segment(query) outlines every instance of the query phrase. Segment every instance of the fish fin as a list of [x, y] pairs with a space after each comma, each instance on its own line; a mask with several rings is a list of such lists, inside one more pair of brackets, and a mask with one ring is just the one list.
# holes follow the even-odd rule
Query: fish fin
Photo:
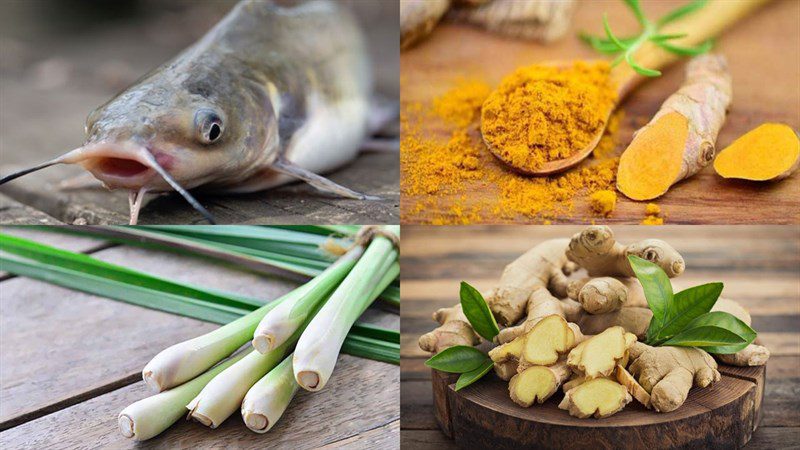
[[321, 176], [296, 165], [282, 158], [279, 158], [269, 166], [274, 170], [301, 180], [307, 183], [318, 190], [323, 192], [335, 194], [342, 197], [363, 200], [380, 200], [380, 197], [366, 195], [349, 189]]

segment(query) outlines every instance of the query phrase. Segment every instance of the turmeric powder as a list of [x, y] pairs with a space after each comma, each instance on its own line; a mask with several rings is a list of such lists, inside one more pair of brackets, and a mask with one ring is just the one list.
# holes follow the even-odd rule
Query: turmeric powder
[[645, 208], [645, 218], [641, 222], [642, 225], [663, 225], [664, 221], [663, 217], [661, 217], [661, 210], [660, 206], [654, 203], [648, 203]]
[[608, 217], [614, 211], [617, 198], [616, 192], [612, 190], [601, 190], [593, 193], [590, 197], [590, 206], [595, 213]]
[[615, 154], [619, 115], [612, 116], [604, 135], [591, 157], [577, 167], [561, 175], [549, 177], [525, 177], [509, 169], [495, 158], [486, 148], [481, 139], [477, 121], [481, 103], [480, 94], [487, 95], [490, 91], [488, 84], [477, 81], [460, 81], [449, 91], [434, 99], [431, 106], [408, 102], [401, 109], [401, 164], [402, 220], [435, 224], [465, 224], [500, 220], [539, 219], [544, 223], [573, 214], [575, 200], [599, 190], [613, 189], [618, 159]]
[[714, 167], [717, 173], [725, 178], [734, 178], [758, 181], [778, 180], [788, 177], [797, 169], [800, 162], [800, 141], [794, 130], [786, 124], [765, 123], [741, 136], [719, 154], [714, 162]]
[[607, 114], [616, 100], [616, 92], [609, 78], [610, 66], [604, 62], [593, 63], [577, 62], [567, 68], [538, 65], [520, 68], [506, 77], [485, 102], [482, 109], [481, 132], [486, 143], [495, 155], [511, 166], [527, 172], [533, 172], [546, 162], [566, 158], [585, 148], [605, 125]]

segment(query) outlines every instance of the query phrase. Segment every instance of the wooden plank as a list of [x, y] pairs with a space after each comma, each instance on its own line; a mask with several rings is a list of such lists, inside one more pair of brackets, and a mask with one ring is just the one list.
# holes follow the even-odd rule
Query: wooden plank
[[399, 401], [399, 370], [393, 365], [342, 355], [326, 388], [318, 393], [300, 392], [281, 419], [269, 433], [262, 435], [248, 431], [237, 412], [214, 431], [193, 422], [181, 421], [156, 438], [139, 445], [123, 437], [117, 429], [117, 415], [124, 407], [151, 394], [142, 381], [91, 399], [71, 407], [0, 433], [0, 446], [22, 448], [42, 448], [53, 446], [64, 448], [85, 446], [88, 441], [94, 448], [287, 448], [314, 448], [334, 444], [367, 448], [397, 448], [397, 441], [381, 434], [396, 435], [396, 424], [400, 418]]
[[[451, 88], [459, 78], [483, 79], [493, 85], [521, 65], [550, 60], [580, 59], [597, 59], [602, 57], [578, 39], [578, 31], [585, 30], [602, 34], [602, 13], [607, 12], [614, 31], [622, 35], [631, 34], [638, 30], [634, 17], [621, 2], [581, 3], [577, 8], [570, 30], [562, 40], [546, 45], [506, 38], [471, 27], [447, 24], [437, 27], [429, 40], [401, 55], [403, 104], [427, 102]], [[715, 41], [715, 50], [727, 57], [732, 75], [734, 94], [732, 108], [718, 138], [718, 148], [722, 149], [743, 133], [763, 122], [784, 122], [796, 130], [800, 125], [800, 90], [796, 81], [800, 75], [800, 28], [797, 24], [800, 7], [799, 2], [773, 2], [735, 25]], [[796, 175], [782, 182], [767, 185], [725, 181], [709, 166], [692, 178], [675, 186], [658, 201], [667, 217], [667, 223], [748, 224], [757, 216], [759, 223], [798, 223], [800, 207], [800, 178]], [[666, 97], [676, 90], [684, 78], [684, 62], [664, 71], [664, 76], [649, 81], [634, 92], [621, 105], [626, 115], [620, 127], [617, 152], [621, 152], [630, 141], [633, 131], [649, 121]], [[464, 211], [483, 202], [496, 203], [499, 189], [481, 180], [465, 183], [465, 191], [439, 199], [417, 212], [415, 208], [425, 197], [403, 196], [401, 211], [403, 223], [429, 223], [436, 218], [455, 219], [449, 207], [459, 201]], [[610, 219], [592, 218], [585, 198], [576, 199], [573, 217], [558, 217], [554, 223], [584, 223], [590, 221], [638, 224], [644, 218], [644, 205], [620, 196], [615, 212]], [[648, 17], [655, 18], [678, 5], [677, 1], [650, 1], [643, 4]], [[452, 130], [437, 121], [427, 121], [424, 131], [430, 137], [447, 139]], [[508, 220], [495, 217], [489, 208], [485, 222], [543, 222], [541, 218], [518, 217]], [[500, 163], [488, 157], [485, 163], [500, 170]], [[772, 49], [757, 53], [753, 48]], [[752, 70], [756, 67], [768, 70]]]
[[61, 224], [61, 222], [45, 213], [18, 202], [0, 193], [0, 224], [9, 225], [56, 225]]
[[458, 448], [453, 441], [446, 437], [441, 431], [435, 430], [404, 430], [401, 433], [401, 448], [405, 448], [419, 450], [449, 450]]

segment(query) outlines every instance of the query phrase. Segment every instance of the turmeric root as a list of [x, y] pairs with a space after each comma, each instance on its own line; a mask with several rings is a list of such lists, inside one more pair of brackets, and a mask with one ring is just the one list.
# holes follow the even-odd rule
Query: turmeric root
[[617, 364], [627, 356], [627, 351], [636, 341], [635, 335], [626, 332], [622, 327], [615, 326], [607, 329], [601, 333], [582, 342], [573, 348], [568, 355], [567, 364], [574, 372], [585, 376], [587, 380], [611, 375]]
[[630, 373], [637, 379], [639, 383], [651, 396], [651, 404], [656, 411], [663, 412], [669, 412], [675, 410], [685, 402], [689, 391], [693, 386], [706, 387], [715, 382], [720, 380], [720, 374], [717, 370], [717, 364], [709, 354], [701, 349], [692, 347], [675, 347], [669, 346], [653, 347], [637, 342], [630, 348], [630, 355], [633, 360], [629, 367]]
[[433, 29], [446, 12], [450, 6], [450, 0], [400, 0], [400, 23], [401, 35], [400, 48], [404, 50], [411, 47], [426, 37]]
[[650, 395], [635, 379], [622, 365], [617, 365], [615, 371], [615, 377], [618, 382], [625, 387], [632, 396], [634, 398], [648, 409], [652, 408]]
[[[564, 239], [554, 239], [539, 244], [505, 267], [497, 287], [484, 296], [491, 311], [500, 325], [507, 326], [518, 323], [527, 312], [526, 322], [523, 327], [511, 330], [503, 329], [497, 339], [502, 343], [509, 342], [531, 328], [539, 320], [551, 314], [566, 316], [565, 308], [576, 313], [581, 307], [575, 302], [568, 302], [564, 306], [558, 297], [565, 297], [568, 282], [565, 270], [571, 271], [574, 267], [566, 260], [565, 251], [568, 241]], [[437, 352], [457, 344], [453, 342], [471, 342], [477, 339], [462, 312], [459, 304], [455, 306], [438, 310], [433, 316], [442, 326], [419, 338], [420, 348], [430, 352]], [[460, 326], [446, 325], [451, 321], [461, 321], [466, 323], [466, 328]], [[453, 333], [461, 335], [453, 337]]]
[[529, 407], [535, 402], [541, 404], [549, 398], [556, 392], [563, 382], [569, 378], [571, 371], [563, 360], [551, 366], [532, 366], [513, 376], [510, 381], [509, 386], [509, 391], [512, 401], [524, 407]]
[[529, 0], [521, 2], [517, 0], [494, 0], [481, 6], [470, 8], [455, 8], [447, 17], [455, 21], [473, 24], [494, 32], [513, 37], [534, 40], [542, 42], [552, 42], [565, 35], [568, 30], [576, 3], [574, 0]]
[[632, 200], [650, 200], [665, 194], [672, 185], [695, 174], [711, 162], [714, 156], [716, 138], [725, 118], [732, 97], [731, 80], [725, 57], [707, 54], [696, 57], [687, 64], [685, 81], [680, 89], [666, 100], [650, 122], [635, 133], [633, 140], [620, 158], [617, 176], [617, 189]]
[[587, 381], [567, 391], [562, 401], [559, 405], [560, 409], [568, 410], [569, 414], [575, 417], [582, 418], [594, 417], [599, 419], [608, 417], [623, 409], [632, 399], [625, 387], [614, 381], [604, 378], [599, 378]]
[[613, 233], [608, 226], [591, 226], [573, 236], [566, 252], [567, 258], [587, 270], [590, 276], [616, 276], [635, 277], [634, 273], [627, 258], [630, 255], [635, 255], [647, 260], [661, 267], [670, 278], [676, 277], [684, 271], [685, 263], [680, 254], [672, 247], [664, 241], [656, 239], [648, 239], [625, 246], [615, 240]]
[[800, 141], [794, 130], [786, 125], [774, 123], [765, 123], [750, 131], [737, 139], [730, 145], [721, 151], [714, 162], [714, 169], [721, 177], [760, 181], [779, 180], [790, 176], [800, 166]]

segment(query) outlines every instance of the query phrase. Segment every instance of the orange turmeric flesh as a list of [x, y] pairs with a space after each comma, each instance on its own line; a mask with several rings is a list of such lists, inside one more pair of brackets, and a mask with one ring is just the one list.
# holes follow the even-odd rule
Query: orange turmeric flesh
[[722, 151], [714, 162], [714, 168], [719, 175], [725, 178], [733, 178], [759, 181], [774, 180], [784, 178], [789, 175], [797, 168], [800, 157], [800, 142], [797, 135], [792, 128], [786, 125], [773, 123], [765, 123], [743, 135]]
[[671, 112], [661, 117], [647, 128], [638, 133], [620, 159], [617, 177], [617, 186], [620, 191], [629, 198], [635, 200], [649, 200], [663, 195], [677, 180], [684, 163], [683, 159], [689, 133], [689, 124], [687, 118], [678, 112]]

